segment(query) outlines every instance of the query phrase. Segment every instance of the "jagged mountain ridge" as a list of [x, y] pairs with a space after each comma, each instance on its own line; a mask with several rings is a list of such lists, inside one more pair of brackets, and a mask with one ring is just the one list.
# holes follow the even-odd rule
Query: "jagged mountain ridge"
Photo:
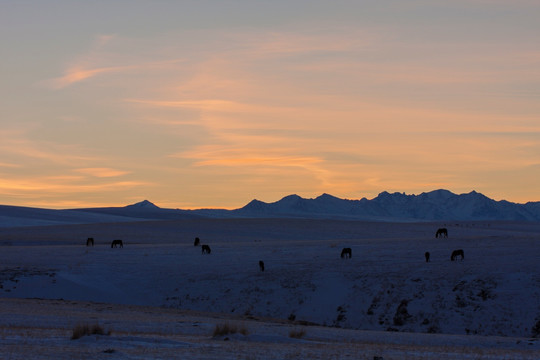
[[495, 201], [475, 191], [465, 194], [458, 195], [442, 189], [416, 195], [408, 195], [401, 193], [394, 193], [382, 192], [375, 198], [371, 200], [364, 198], [360, 200], [341, 199], [328, 194], [324, 194], [314, 199], [306, 199], [296, 195], [289, 195], [274, 203], [266, 203], [254, 200], [241, 209], [234, 210], [237, 214], [245, 216], [284, 216], [304, 217], [385, 220], [417, 220], [421, 221], [438, 220], [499, 220], [540, 221], [540, 202], [530, 202], [526, 204], [519, 204], [506, 201]]
[[417, 194], [411, 194], [382, 192], [376, 197], [370, 200], [363, 198], [359, 200], [342, 199], [328, 194], [323, 194], [315, 198], [303, 198], [297, 195], [288, 195], [275, 202], [269, 203], [257, 200], [253, 200], [243, 207], [235, 210], [211, 209], [186, 210], [161, 208], [147, 200], [123, 207], [92, 208], [61, 210], [54, 210], [0, 205], [0, 227], [93, 223], [154, 220], [167, 220], [205, 218], [301, 218], [388, 221], [436, 221], [441, 220], [450, 221], [454, 220], [467, 221], [491, 220], [526, 221], [540, 221], [540, 202], [531, 202], [521, 204], [504, 201], [495, 201], [476, 191], [459, 195], [443, 189]]
[[363, 198], [359, 200], [342, 199], [325, 193], [315, 198], [303, 198], [295, 194], [286, 196], [276, 202], [268, 203], [254, 199], [244, 207], [234, 210], [212, 209], [185, 210], [160, 208], [147, 200], [120, 208], [84, 209], [86, 211], [98, 211], [110, 214], [155, 219], [167, 219], [197, 217], [229, 218], [234, 217], [251, 218], [278, 217], [309, 218], [321, 218], [359, 220], [401, 221], [468, 220], [540, 221], [540, 202], [531, 202], [524, 204], [519, 204], [506, 201], [495, 201], [476, 191], [459, 195], [444, 189], [440, 189], [415, 195], [411, 194], [382, 192], [376, 197], [370, 200]]

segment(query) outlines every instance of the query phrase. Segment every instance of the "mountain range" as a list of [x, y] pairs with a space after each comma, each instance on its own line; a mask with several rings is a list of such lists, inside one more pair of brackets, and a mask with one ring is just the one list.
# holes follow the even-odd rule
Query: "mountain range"
[[315, 198], [303, 198], [297, 195], [290, 195], [271, 203], [253, 200], [243, 207], [234, 210], [214, 209], [183, 210], [161, 208], [147, 200], [123, 207], [93, 208], [58, 210], [0, 205], [0, 227], [93, 223], [204, 218], [301, 218], [384, 221], [436, 221], [441, 220], [450, 221], [454, 220], [467, 221], [492, 220], [523, 221], [540, 221], [540, 202], [530, 202], [521, 204], [505, 201], [497, 201], [475, 191], [459, 195], [443, 189], [413, 195], [383, 192], [371, 200], [364, 198], [357, 200], [342, 199], [328, 194], [323, 194]]
[[248, 217], [289, 217], [326, 218], [360, 220], [403, 221], [470, 220], [500, 220], [523, 221], [540, 221], [540, 202], [529, 202], [525, 204], [519, 204], [506, 201], [495, 201], [478, 192], [473, 191], [469, 193], [458, 195], [446, 190], [441, 189], [416, 195], [407, 195], [403, 193], [393, 193], [383, 192], [373, 199], [350, 200], [338, 198], [328, 194], [323, 194], [315, 199], [306, 199], [296, 195], [289, 195], [274, 203], [267, 203], [256, 200], [252, 201], [244, 207], [230, 212], [239, 216]]

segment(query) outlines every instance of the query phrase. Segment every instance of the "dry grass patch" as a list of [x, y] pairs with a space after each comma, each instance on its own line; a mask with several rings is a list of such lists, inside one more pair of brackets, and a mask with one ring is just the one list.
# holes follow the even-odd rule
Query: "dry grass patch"
[[289, 337], [299, 339], [303, 338], [306, 334], [306, 330], [303, 328], [299, 329], [292, 329], [289, 333]]
[[235, 324], [227, 323], [223, 323], [225, 324], [217, 324], [213, 332], [214, 337], [218, 336], [222, 336], [232, 334], [239, 333], [243, 335], [247, 335], [248, 331], [246, 327], [242, 325], [242, 326]]
[[73, 330], [71, 340], [82, 338], [81, 337], [89, 335], [110, 335], [110, 331], [106, 331], [98, 324], [91, 325], [91, 326], [87, 324], [78, 324]]

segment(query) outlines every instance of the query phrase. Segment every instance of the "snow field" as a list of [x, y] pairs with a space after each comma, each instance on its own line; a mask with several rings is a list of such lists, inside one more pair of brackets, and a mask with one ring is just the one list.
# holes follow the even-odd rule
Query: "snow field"
[[[511, 358], [538, 358], [538, 342], [529, 339], [540, 316], [540, 270], [537, 265], [540, 252], [538, 227], [516, 223], [446, 224], [449, 229], [449, 239], [434, 239], [434, 232], [440, 224], [381, 223], [290, 220], [274, 221], [221, 220], [197, 222], [163, 222], [69, 226], [3, 230], [0, 235], [0, 297], [16, 299], [27, 298], [63, 299], [62, 308], [72, 301], [83, 302], [90, 308], [98, 306], [88, 300], [114, 310], [110, 316], [124, 319], [119, 304], [144, 306], [155, 317], [119, 324], [112, 320], [104, 321], [100, 311], [87, 316], [111, 326], [116, 336], [107, 338], [113, 348], [130, 347], [118, 344], [144, 343], [137, 352], [149, 346], [139, 338], [120, 337], [122, 331], [145, 337], [157, 332], [157, 353], [166, 354], [169, 348], [195, 348], [185, 339], [169, 339], [176, 334], [174, 322], [156, 330], [156, 314], [190, 310], [213, 314], [196, 326], [189, 326], [188, 335], [204, 343], [202, 355], [193, 350], [187, 358], [216, 358], [229, 345], [228, 352], [246, 354], [246, 358], [354, 358], [366, 358], [366, 349], [380, 349], [372, 354], [384, 353], [386, 358], [504, 358], [508, 351], [514, 352]], [[31, 333], [43, 321], [57, 332], [64, 328], [60, 341], [76, 324], [61, 314], [54, 316], [22, 314], [11, 323], [4, 319], [4, 335], [17, 347], [22, 342], [33, 343], [32, 336], [16, 335], [20, 328]], [[233, 336], [230, 343], [207, 339], [221, 316], [248, 321], [249, 336]], [[306, 338], [291, 340], [289, 331], [304, 324], [320, 324], [327, 328], [307, 326]], [[201, 255], [201, 248], [192, 246], [195, 235], [212, 247], [212, 255]], [[450, 252], [459, 248], [465, 249], [465, 260], [450, 262]], [[123, 249], [110, 249], [110, 239], [122, 238], [125, 244]], [[340, 259], [342, 247], [352, 247], [352, 259]], [[465, 340], [464, 350], [456, 351], [452, 344], [457, 338]], [[84, 244], [88, 236], [96, 238], [96, 246], [88, 249]], [[265, 260], [265, 272], [259, 272], [258, 260]], [[425, 263], [424, 251], [431, 251], [431, 262]], [[134, 353], [123, 352], [127, 358], [142, 356]], [[265, 347], [276, 357], [265, 357]], [[366, 334], [375, 334], [367, 344]], [[78, 348], [68, 341], [63, 346]], [[89, 352], [97, 352], [92, 342]], [[348, 339], [342, 334], [356, 334]], [[485, 340], [489, 346], [478, 345]], [[314, 331], [326, 334], [318, 337]], [[407, 341], [395, 342], [408, 336]]]

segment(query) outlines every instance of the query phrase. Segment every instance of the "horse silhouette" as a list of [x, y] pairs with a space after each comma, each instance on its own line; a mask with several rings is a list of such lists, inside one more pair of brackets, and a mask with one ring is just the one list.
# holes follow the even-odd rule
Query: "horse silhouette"
[[341, 258], [351, 258], [352, 256], [352, 249], [350, 248], [343, 248], [341, 254]]
[[200, 240], [199, 237], [196, 237], [194, 241], [194, 246], [198, 246], [200, 244]]
[[439, 228], [436, 232], [435, 238], [442, 237], [448, 237], [448, 232], [447, 228]]
[[461, 249], [457, 249], [459, 250], [454, 250], [451, 255], [451, 261], [453, 261], [457, 260], [457, 257], [460, 256], [461, 256], [461, 260], [465, 259], [464, 258], [464, 251]]
[[87, 248], [89, 246], [94, 246], [94, 239], [90, 237], [90, 238], [87, 239], [86, 244]]
[[263, 261], [262, 260], [260, 261], [259, 262], [260, 271], [264, 272], [265, 266]]
[[113, 240], [111, 244], [111, 248], [115, 248], [119, 246], [121, 248], [123, 248], [123, 241], [118, 239], [117, 240]]
[[209, 246], [207, 245], [202, 245], [202, 254], [211, 254], [211, 250]]
[[430, 254], [429, 252], [425, 252], [425, 256], [426, 262], [429, 262], [430, 260]]

